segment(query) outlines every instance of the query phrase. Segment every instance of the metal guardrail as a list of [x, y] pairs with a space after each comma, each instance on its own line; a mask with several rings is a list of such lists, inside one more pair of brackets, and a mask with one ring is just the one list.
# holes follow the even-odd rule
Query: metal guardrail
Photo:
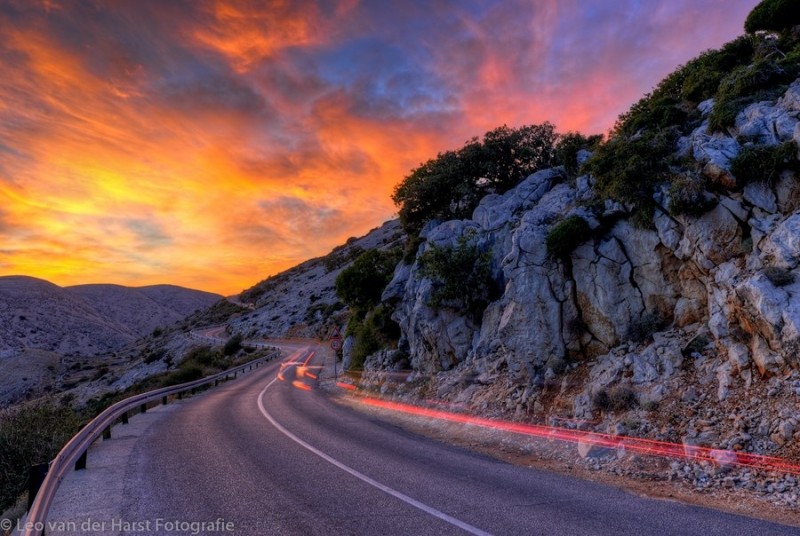
[[[190, 337], [200, 340], [206, 341], [215, 344], [226, 344], [226, 339], [209, 336], [199, 332], [201, 330], [193, 330], [189, 332]], [[274, 346], [266, 342], [260, 342], [248, 340], [241, 340], [240, 345], [244, 347], [258, 348], [262, 349]], [[206, 326], [201, 329], [203, 330], [207, 330], [226, 326], [226, 324], [220, 324], [218, 325]]]
[[85, 467], [86, 455], [91, 444], [102, 435], [106, 438], [110, 437], [110, 427], [122, 417], [123, 423], [127, 422], [128, 413], [135, 410], [146, 411], [148, 403], [160, 400], [163, 404], [167, 404], [167, 397], [184, 393], [212, 383], [217, 384], [220, 379], [246, 371], [274, 358], [274, 355], [269, 355], [205, 378], [132, 396], [110, 406], [91, 421], [74, 436], [61, 450], [51, 462], [47, 473], [29, 511], [21, 533], [26, 536], [41, 536], [45, 532], [47, 515], [58, 488], [68, 472], [74, 467], [79, 468]]

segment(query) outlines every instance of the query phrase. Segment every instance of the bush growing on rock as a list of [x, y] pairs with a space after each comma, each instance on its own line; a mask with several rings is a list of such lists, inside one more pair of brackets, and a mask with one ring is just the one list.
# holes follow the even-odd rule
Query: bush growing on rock
[[598, 135], [586, 136], [577, 132], [569, 132], [560, 136], [556, 145], [554, 155], [556, 163], [563, 166], [566, 172], [568, 177], [573, 178], [578, 175], [581, 167], [578, 163], [578, 153], [582, 150], [594, 150], [602, 140], [602, 135]]
[[422, 275], [431, 279], [435, 283], [429, 304], [433, 308], [448, 307], [457, 311], [469, 313], [476, 319], [480, 318], [487, 305], [496, 297], [497, 291], [496, 285], [491, 276], [490, 253], [481, 253], [477, 246], [471, 243], [468, 236], [463, 236], [455, 247], [442, 247], [433, 245], [423, 253], [419, 260]]
[[576, 247], [590, 238], [590, 229], [588, 224], [584, 219], [577, 215], [572, 215], [554, 225], [550, 230], [546, 238], [546, 246], [549, 254], [555, 258], [564, 259], [568, 257]]
[[595, 392], [592, 398], [593, 407], [605, 411], [626, 411], [635, 408], [638, 404], [638, 399], [635, 392], [629, 387], [625, 386], [616, 386], [609, 389], [602, 388]]
[[788, 141], [782, 144], [773, 146], [761, 145], [755, 145], [744, 147], [741, 151], [731, 162], [730, 168], [737, 180], [737, 184], [742, 185], [752, 182], [764, 182], [773, 183], [778, 177], [781, 171], [788, 169], [795, 170], [800, 169], [800, 163], [797, 159], [797, 144], [793, 141]]
[[226, 356], [235, 355], [242, 347], [242, 339], [243, 339], [241, 334], [236, 334], [231, 337], [226, 342], [223, 348], [223, 354]]
[[674, 146], [678, 133], [673, 131], [646, 132], [637, 138], [620, 137], [612, 139], [598, 148], [583, 170], [592, 174], [596, 180], [596, 188], [601, 197], [644, 206], [652, 203], [653, 187], [668, 177], [668, 158], [674, 151]]
[[353, 315], [348, 323], [347, 334], [353, 336], [355, 340], [349, 370], [361, 370], [367, 356], [383, 348], [395, 346], [400, 336], [400, 328], [391, 318], [391, 309], [382, 304], [368, 312], [363, 319]]
[[712, 198], [706, 198], [705, 181], [695, 174], [679, 174], [673, 178], [668, 192], [669, 198], [668, 211], [673, 215], [701, 215], [713, 207], [715, 203]]
[[384, 251], [377, 249], [372, 249], [363, 253], [355, 259], [352, 265], [342, 271], [337, 277], [335, 283], [336, 293], [340, 300], [353, 310], [354, 314], [362, 316], [371, 308], [379, 303], [382, 292], [391, 279], [395, 268], [401, 257], [400, 249], [395, 249]]
[[769, 266], [764, 269], [763, 272], [765, 276], [774, 286], [779, 287], [788, 285], [794, 282], [794, 275], [790, 270], [775, 266]]
[[638, 317], [632, 320], [627, 333], [627, 339], [633, 342], [638, 343], [644, 342], [665, 325], [665, 319], [657, 312], [649, 311]]
[[411, 236], [416, 236], [428, 221], [468, 218], [482, 197], [490, 193], [504, 193], [534, 172], [551, 166], [554, 159], [554, 148], [557, 137], [554, 126], [548, 122], [541, 125], [528, 125], [515, 129], [503, 126], [486, 133], [482, 141], [474, 137], [458, 150], [441, 153], [414, 169], [395, 188], [392, 198], [396, 205], [400, 207], [399, 216], [405, 231]]
[[800, 4], [795, 0], [763, 0], [749, 13], [745, 21], [744, 28], [747, 33], [754, 33], [758, 31], [781, 31], [800, 24]]
[[736, 115], [748, 105], [759, 100], [772, 100], [786, 90], [783, 84], [787, 84], [793, 80], [796, 75], [796, 65], [782, 65], [772, 59], [756, 61], [752, 64], [738, 67], [721, 81], [715, 97], [714, 107], [709, 117], [709, 131], [724, 131], [735, 124]]

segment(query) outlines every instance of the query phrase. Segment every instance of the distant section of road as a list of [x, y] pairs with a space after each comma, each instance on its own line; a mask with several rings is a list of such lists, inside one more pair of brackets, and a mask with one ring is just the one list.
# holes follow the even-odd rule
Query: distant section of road
[[[142, 432], [133, 446], [122, 483], [121, 520], [136, 521], [193, 523], [231, 522], [237, 535], [423, 534], [662, 535], [794, 535], [798, 530], [682, 504], [641, 498], [611, 487], [508, 464], [418, 436], [330, 401], [317, 387], [319, 362], [312, 347], [286, 345], [286, 358], [182, 403], [180, 411], [165, 412]], [[179, 533], [150, 526], [148, 533]]]

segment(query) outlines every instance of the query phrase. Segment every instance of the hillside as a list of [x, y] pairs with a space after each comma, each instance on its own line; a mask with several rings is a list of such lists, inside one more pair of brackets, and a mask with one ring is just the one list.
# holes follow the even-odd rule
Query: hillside
[[291, 269], [267, 279], [241, 293], [240, 298], [242, 302], [252, 304], [253, 311], [230, 321], [231, 330], [249, 337], [323, 337], [334, 325], [340, 325], [346, 317], [345, 307], [335, 294], [335, 281], [337, 276], [363, 252], [372, 249], [387, 249], [403, 246], [405, 237], [398, 220], [390, 220], [362, 237], [349, 239], [346, 244], [334, 249], [329, 255], [307, 261]]
[[[7, 379], [0, 387], [0, 405], [24, 397], [68, 388], [93, 377], [116, 361], [115, 355], [155, 330], [176, 323], [196, 311], [208, 308], [223, 297], [214, 294], [166, 285], [137, 288], [130, 288], [113, 285], [87, 285], [63, 288], [43, 280], [24, 276], [0, 276], [0, 376]], [[125, 352], [132, 360], [136, 353]]]
[[[680, 67], [620, 118], [610, 137], [602, 141], [573, 135], [559, 137], [573, 146], [556, 145], [533, 173], [514, 181], [487, 181], [482, 174], [492, 163], [466, 159], [483, 154], [480, 140], [423, 164], [396, 189], [401, 219], [418, 250], [399, 264], [373, 311], [389, 311], [401, 335], [384, 348], [367, 356], [353, 378], [362, 389], [398, 398], [523, 422], [552, 423], [596, 433], [642, 438], [682, 445], [687, 461], [644, 461], [623, 453], [593, 448], [589, 434], [577, 461], [592, 470], [682, 482], [694, 490], [762, 493], [772, 503], [792, 508], [799, 507], [797, 477], [729, 467], [727, 461], [737, 453], [774, 456], [796, 465], [800, 460], [800, 422], [796, 413], [800, 390], [800, 112], [800, 25], [796, 4], [767, 0], [761, 6], [782, 5], [790, 15], [749, 24], [749, 33]], [[254, 301], [255, 311], [231, 323], [235, 329], [252, 334], [321, 334], [325, 325], [361, 315], [365, 326], [372, 312], [339, 310], [331, 294], [334, 273], [311, 261], [242, 295]], [[370, 330], [352, 329], [344, 345], [344, 363], [350, 363], [354, 350]], [[697, 446], [716, 450], [724, 457], [712, 463], [695, 460]], [[477, 170], [473, 176], [448, 177], [449, 169]], [[572, 452], [550, 454], [569, 464], [576, 462]], [[515, 134], [510, 128], [487, 134]]]
[[0, 309], [3, 320], [0, 330], [0, 351], [6, 352], [32, 348], [67, 354], [95, 355], [123, 346], [136, 338], [136, 333], [131, 329], [116, 322], [99, 311], [80, 296], [46, 281], [22, 276], [0, 277]]
[[218, 295], [169, 285], [162, 285], [132, 288], [117, 285], [99, 284], [65, 287], [67, 292], [83, 300], [102, 316], [134, 333], [137, 338], [151, 333], [155, 328], [172, 324], [199, 310], [206, 309], [222, 297]]

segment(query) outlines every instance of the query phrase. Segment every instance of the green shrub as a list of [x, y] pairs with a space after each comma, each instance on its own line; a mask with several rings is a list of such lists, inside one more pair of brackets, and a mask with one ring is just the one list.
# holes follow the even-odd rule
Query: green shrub
[[596, 180], [596, 188], [601, 197], [639, 205], [652, 203], [652, 195], [654, 186], [666, 178], [669, 171], [669, 158], [674, 151], [677, 132], [671, 130], [654, 133], [645, 133], [635, 138], [619, 137], [613, 138], [599, 147], [585, 165], [584, 171], [591, 173]]
[[786, 89], [782, 85], [793, 81], [794, 73], [775, 61], [769, 59], [757, 61], [749, 65], [738, 67], [721, 81], [715, 97], [714, 107], [709, 117], [709, 131], [722, 131], [734, 125], [736, 116], [748, 105], [759, 100], [774, 99]]
[[220, 360], [219, 353], [210, 346], [205, 345], [191, 348], [182, 361], [181, 366], [198, 365], [202, 367], [213, 367], [218, 368]]
[[800, 4], [795, 0], [763, 0], [749, 13], [745, 21], [744, 28], [747, 33], [754, 33], [758, 31], [783, 31], [796, 25], [800, 24]]
[[627, 333], [627, 339], [636, 343], [641, 343], [648, 339], [665, 325], [663, 317], [657, 312], [650, 311], [632, 320]]
[[352, 309], [354, 314], [362, 316], [371, 308], [379, 303], [382, 292], [393, 276], [394, 270], [401, 258], [402, 252], [398, 247], [384, 251], [377, 249], [368, 250], [355, 259], [352, 265], [342, 271], [337, 277], [335, 283], [336, 292], [339, 299]]
[[695, 174], [678, 174], [669, 182], [671, 183], [668, 191], [669, 199], [668, 211], [673, 215], [700, 215], [711, 209], [715, 204], [714, 200], [706, 196], [705, 181]]
[[783, 170], [789, 169], [794, 170], [800, 169], [797, 157], [797, 144], [793, 141], [788, 141], [779, 145], [770, 146], [766, 145], [753, 145], [744, 147], [736, 157], [731, 161], [730, 169], [740, 186], [751, 182], [762, 182], [773, 183]]
[[636, 394], [633, 390], [626, 386], [616, 386], [609, 389], [601, 389], [595, 392], [592, 398], [593, 407], [606, 411], [626, 411], [635, 408], [638, 404], [638, 399]]
[[62, 447], [82, 427], [82, 419], [69, 406], [62, 406], [48, 400], [0, 410], [0, 512], [11, 506], [27, 485], [28, 474], [30, 466], [51, 461]]
[[660, 130], [676, 127], [683, 132], [688, 132], [699, 119], [694, 105], [715, 95], [721, 80], [737, 67], [750, 64], [754, 50], [752, 38], [743, 36], [725, 44], [720, 50], [709, 50], [678, 68], [662, 80], [652, 92], [646, 95], [619, 117], [612, 132], [612, 138], [631, 137], [642, 131], [650, 132], [651, 135]]
[[223, 355], [230, 356], [236, 354], [242, 347], [242, 342], [243, 338], [241, 334], [235, 334], [227, 340], [223, 348]]
[[587, 222], [581, 217], [577, 215], [572, 215], [554, 225], [550, 230], [546, 238], [546, 245], [548, 253], [553, 257], [563, 259], [567, 258], [577, 246], [589, 239], [591, 231]]
[[582, 150], [593, 150], [599, 145], [602, 140], [602, 135], [585, 136], [577, 132], [569, 132], [559, 136], [554, 153], [555, 163], [564, 167], [568, 177], [575, 178], [579, 173], [579, 166], [577, 160], [578, 152]]
[[749, 64], [754, 53], [753, 39], [747, 36], [742, 36], [724, 45], [721, 49], [707, 51], [686, 64], [680, 71], [680, 97], [692, 103], [699, 103], [715, 95], [722, 80], [733, 70], [738, 67]]
[[165, 387], [184, 383], [200, 379], [204, 377], [204, 369], [197, 365], [189, 365], [187, 366], [183, 366], [169, 374], [162, 380], [162, 385]]
[[347, 333], [355, 338], [349, 370], [362, 370], [366, 357], [380, 349], [395, 346], [400, 336], [400, 329], [397, 323], [391, 319], [391, 310], [386, 304], [382, 304], [370, 310], [363, 319], [353, 316], [348, 324]]
[[400, 221], [409, 236], [417, 236], [426, 223], [433, 220], [463, 219], [469, 217], [483, 196], [491, 192], [503, 193], [534, 172], [551, 166], [554, 158], [554, 147], [557, 137], [553, 125], [545, 123], [541, 125], [529, 125], [514, 129], [504, 126], [486, 133], [482, 141], [474, 137], [458, 150], [441, 153], [414, 169], [395, 188], [392, 198], [399, 208]]
[[790, 284], [794, 282], [794, 275], [790, 270], [775, 266], [769, 266], [764, 269], [763, 273], [772, 284], [777, 287], [781, 287]]
[[455, 247], [441, 247], [432, 245], [420, 256], [419, 263], [422, 275], [433, 280], [434, 288], [428, 305], [436, 309], [444, 307], [471, 314], [474, 319], [479, 319], [486, 307], [498, 294], [497, 286], [491, 276], [491, 257], [489, 252], [481, 253], [476, 245], [472, 244], [469, 236], [462, 236]]

